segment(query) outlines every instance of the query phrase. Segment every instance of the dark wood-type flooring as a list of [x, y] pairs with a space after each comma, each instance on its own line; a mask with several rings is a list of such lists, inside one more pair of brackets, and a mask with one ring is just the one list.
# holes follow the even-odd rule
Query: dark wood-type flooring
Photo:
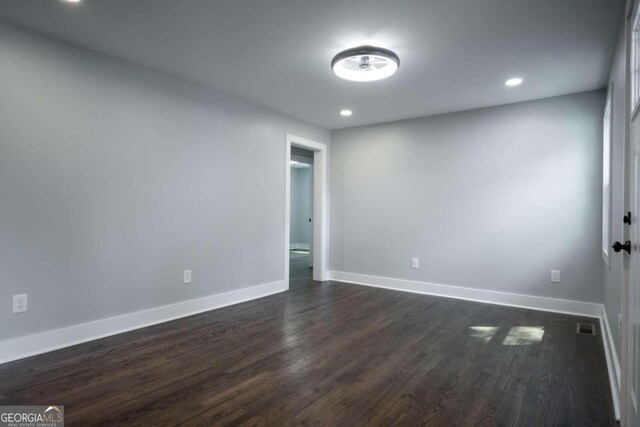
[[309, 252], [304, 253], [304, 251], [292, 251], [290, 254], [290, 281], [289, 286], [291, 290], [307, 286], [313, 281], [312, 273], [312, 269], [309, 265]]
[[364, 425], [515, 425], [614, 425], [612, 407], [601, 337], [576, 334], [576, 322], [592, 319], [413, 294], [332, 282], [322, 284], [310, 282], [310, 269], [306, 267], [299, 273], [308, 275], [305, 285], [296, 281], [288, 292], [0, 365], [0, 405], [31, 404], [64, 404], [67, 425], [286, 425], [305, 424], [339, 426]]

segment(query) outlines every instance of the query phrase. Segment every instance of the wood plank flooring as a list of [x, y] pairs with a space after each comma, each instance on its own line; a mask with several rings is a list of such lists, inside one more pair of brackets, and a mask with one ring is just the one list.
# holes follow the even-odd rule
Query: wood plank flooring
[[612, 407], [601, 337], [576, 334], [576, 322], [596, 320], [331, 282], [321, 284], [311, 282], [307, 276], [306, 285], [298, 282], [288, 292], [9, 363], [0, 366], [0, 404], [64, 404], [67, 425], [326, 425], [330, 426], [361, 425], [576, 425], [614, 425]]
[[313, 279], [312, 274], [313, 270], [309, 265], [309, 252], [303, 253], [305, 251], [292, 251], [290, 254], [290, 289], [295, 289], [307, 286], [311, 283]]

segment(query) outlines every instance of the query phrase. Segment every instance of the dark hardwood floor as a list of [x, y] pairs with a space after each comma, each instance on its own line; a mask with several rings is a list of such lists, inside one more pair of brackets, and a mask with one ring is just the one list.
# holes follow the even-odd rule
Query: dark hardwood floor
[[308, 251], [290, 251], [290, 283], [289, 285], [290, 289], [295, 289], [307, 286], [312, 282], [312, 267], [309, 267], [309, 260], [310, 256]]
[[576, 334], [576, 322], [596, 322], [584, 318], [378, 289], [339, 283], [312, 283], [307, 275], [306, 283], [296, 282], [288, 292], [87, 343], [0, 366], [0, 404], [64, 404], [67, 425], [286, 425], [305, 424], [338, 426], [353, 425], [576, 425], [614, 425], [611, 401], [601, 337]]

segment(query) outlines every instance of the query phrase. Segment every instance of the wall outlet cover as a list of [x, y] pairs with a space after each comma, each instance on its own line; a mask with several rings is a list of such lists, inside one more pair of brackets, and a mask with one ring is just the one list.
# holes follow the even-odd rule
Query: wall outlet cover
[[183, 276], [183, 280], [184, 284], [188, 284], [191, 283], [192, 279], [192, 271], [190, 270], [184, 270]]
[[17, 313], [26, 312], [28, 309], [28, 294], [22, 294], [18, 295], [14, 295], [13, 298], [13, 314]]
[[551, 270], [551, 282], [554, 283], [560, 283], [560, 271], [558, 270]]
[[414, 269], [418, 269], [419, 267], [419, 259], [417, 258], [412, 258], [411, 261], [411, 267]]

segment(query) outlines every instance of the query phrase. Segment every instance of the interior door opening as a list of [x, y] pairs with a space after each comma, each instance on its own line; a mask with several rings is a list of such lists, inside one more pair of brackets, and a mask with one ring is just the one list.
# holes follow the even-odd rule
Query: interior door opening
[[[287, 134], [286, 138], [285, 163], [285, 221], [284, 262], [285, 282], [288, 288], [303, 283], [322, 282], [328, 280], [327, 262], [328, 258], [328, 213], [327, 170], [328, 148], [326, 144]], [[303, 277], [298, 276], [299, 272], [303, 273]], [[295, 265], [292, 265], [295, 258]]]
[[293, 288], [308, 285], [313, 281], [313, 174], [314, 152], [294, 145], [291, 149], [290, 166], [290, 203], [289, 272], [290, 282], [289, 287]]

